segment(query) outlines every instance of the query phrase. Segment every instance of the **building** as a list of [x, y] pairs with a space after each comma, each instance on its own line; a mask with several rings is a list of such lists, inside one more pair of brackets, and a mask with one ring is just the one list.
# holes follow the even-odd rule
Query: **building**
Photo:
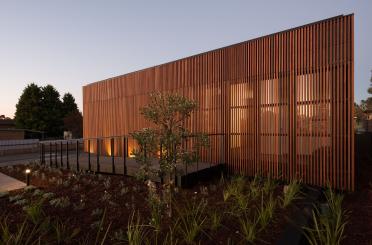
[[[295, 177], [300, 178], [306, 183], [314, 185], [324, 186], [329, 182], [336, 188], [354, 190], [354, 141], [353, 128], [354, 32], [353, 15], [342, 15], [229, 46], [120, 76], [89, 84], [83, 87], [84, 138], [123, 135], [148, 126], [138, 110], [147, 103], [149, 93], [153, 91], [165, 91], [180, 94], [199, 101], [200, 107], [188, 122], [188, 127], [193, 131], [221, 135], [212, 146], [213, 162], [225, 162], [231, 172], [253, 175], [259, 173], [289, 180]], [[109, 141], [101, 145], [105, 151], [110, 154]], [[114, 154], [120, 154], [121, 147], [117, 146]], [[93, 152], [94, 146], [90, 145]]]

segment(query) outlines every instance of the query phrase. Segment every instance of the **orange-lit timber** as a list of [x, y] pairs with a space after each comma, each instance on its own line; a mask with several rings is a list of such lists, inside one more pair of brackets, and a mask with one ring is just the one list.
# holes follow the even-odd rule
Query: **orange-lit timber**
[[[168, 63], [87, 85], [83, 88], [84, 124], [84, 137], [95, 137], [124, 135], [149, 125], [139, 113], [139, 109], [148, 103], [148, 94], [153, 91], [164, 91], [181, 94], [198, 101], [200, 105], [199, 110], [194, 113], [188, 122], [188, 127], [195, 132], [206, 132], [212, 134], [224, 134], [222, 138], [215, 139], [212, 143], [213, 152], [211, 156], [213, 162], [225, 162], [232, 172], [253, 175], [259, 173], [285, 179], [301, 178], [305, 183], [324, 186], [329, 182], [339, 189], [354, 190], [354, 141], [352, 120], [353, 110], [353, 61], [354, 54], [353, 15], [340, 16], [200, 54]], [[119, 139], [115, 143], [115, 154], [122, 154], [121, 143]], [[129, 147], [133, 148], [133, 142], [129, 142]]]

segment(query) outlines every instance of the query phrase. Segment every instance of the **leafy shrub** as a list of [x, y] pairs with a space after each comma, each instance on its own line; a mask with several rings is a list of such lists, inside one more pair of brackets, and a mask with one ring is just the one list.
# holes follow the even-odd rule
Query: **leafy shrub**
[[210, 226], [209, 226], [212, 231], [214, 231], [218, 229], [221, 225], [222, 218], [222, 214], [218, 211], [213, 211], [210, 215], [209, 220], [210, 218]]
[[271, 194], [269, 197], [269, 199], [264, 205], [263, 200], [262, 198], [262, 200], [260, 209], [258, 211], [258, 222], [260, 225], [261, 229], [264, 229], [270, 221], [272, 219], [276, 205], [276, 200], [274, 199], [273, 198]]
[[50, 200], [49, 204], [57, 208], [65, 208], [69, 206], [70, 206], [70, 201], [69, 197], [59, 197], [61, 198], [57, 198]]
[[59, 220], [56, 221], [52, 223], [53, 241], [54, 239], [57, 244], [71, 244], [78, 235], [80, 233], [80, 229], [78, 228], [70, 228], [70, 226], [65, 224], [69, 222], [68, 221], [64, 222]]
[[205, 223], [206, 219], [205, 213], [206, 203], [203, 199], [198, 203], [192, 203], [191, 205], [187, 203], [186, 207], [182, 210], [179, 208], [177, 208], [178, 215], [179, 217], [177, 221], [177, 229], [179, 233], [187, 243], [193, 243], [199, 234], [203, 231], [203, 227]]
[[141, 219], [139, 213], [135, 214], [135, 212], [133, 212], [129, 220], [128, 221], [127, 231], [126, 233], [127, 237], [127, 241], [129, 245], [139, 245], [143, 244], [146, 236], [145, 226], [142, 224], [141, 223]]
[[305, 235], [309, 244], [313, 245], [322, 244], [336, 245], [341, 244], [341, 242], [344, 238], [344, 231], [345, 227], [348, 222], [348, 212], [342, 209], [343, 196], [334, 193], [330, 187], [329, 187], [325, 193], [326, 198], [329, 209], [328, 212], [322, 213], [316, 206], [312, 213], [313, 223], [313, 227], [304, 227]]
[[240, 217], [239, 216], [239, 221], [242, 235], [246, 242], [251, 243], [253, 243], [255, 240], [257, 236], [257, 224], [255, 221], [251, 221], [247, 216], [248, 215], [244, 215]]
[[44, 213], [42, 209], [43, 199], [41, 199], [37, 201], [32, 203], [24, 208], [25, 212], [26, 212], [27, 216], [31, 221], [34, 225], [41, 223], [44, 217]]
[[55, 195], [55, 194], [51, 192], [46, 192], [48, 193], [45, 193], [41, 196], [45, 199], [50, 199], [54, 197]]
[[301, 189], [300, 181], [296, 179], [290, 181], [289, 185], [285, 186], [283, 190], [284, 194], [283, 192], [284, 195], [282, 199], [282, 204], [283, 208], [287, 207], [290, 204], [295, 200], [299, 198], [301, 193], [300, 191]]

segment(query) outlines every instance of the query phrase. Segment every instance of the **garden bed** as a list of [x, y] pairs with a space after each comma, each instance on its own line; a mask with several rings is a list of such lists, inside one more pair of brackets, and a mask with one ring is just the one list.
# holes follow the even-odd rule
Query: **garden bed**
[[[78, 243], [90, 244], [105, 239], [105, 244], [118, 243], [126, 244], [130, 238], [128, 234], [135, 235], [136, 230], [151, 244], [185, 244], [189, 243], [204, 244], [244, 244], [252, 239], [255, 244], [276, 244], [288, 221], [287, 217], [297, 208], [295, 199], [287, 206], [283, 208], [283, 186], [273, 181], [256, 178], [250, 181], [244, 178], [237, 178], [232, 181], [220, 179], [207, 183], [203, 183], [188, 189], [174, 189], [172, 207], [172, 218], [169, 217], [169, 202], [166, 202], [168, 193], [166, 188], [154, 183], [147, 184], [132, 177], [99, 175], [50, 168], [46, 166], [34, 164], [26, 167], [32, 169], [30, 183], [33, 187], [11, 192], [6, 196], [0, 198], [1, 222], [8, 225], [11, 233], [16, 232], [25, 220], [29, 231], [34, 227], [40, 228], [37, 234], [26, 234], [45, 241], [50, 242], [62, 239], [62, 243]], [[0, 168], [2, 172], [25, 182], [25, 165]], [[41, 203], [41, 212], [37, 212], [37, 203]], [[63, 238], [57, 235], [63, 233]], [[245, 224], [245, 233], [242, 224]]]

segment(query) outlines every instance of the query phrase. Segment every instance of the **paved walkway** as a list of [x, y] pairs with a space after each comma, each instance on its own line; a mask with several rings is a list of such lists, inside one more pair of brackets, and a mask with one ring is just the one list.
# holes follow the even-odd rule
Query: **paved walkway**
[[25, 187], [26, 185], [25, 183], [13, 178], [6, 175], [0, 172], [0, 192], [7, 191], [9, 191], [19, 189]]

